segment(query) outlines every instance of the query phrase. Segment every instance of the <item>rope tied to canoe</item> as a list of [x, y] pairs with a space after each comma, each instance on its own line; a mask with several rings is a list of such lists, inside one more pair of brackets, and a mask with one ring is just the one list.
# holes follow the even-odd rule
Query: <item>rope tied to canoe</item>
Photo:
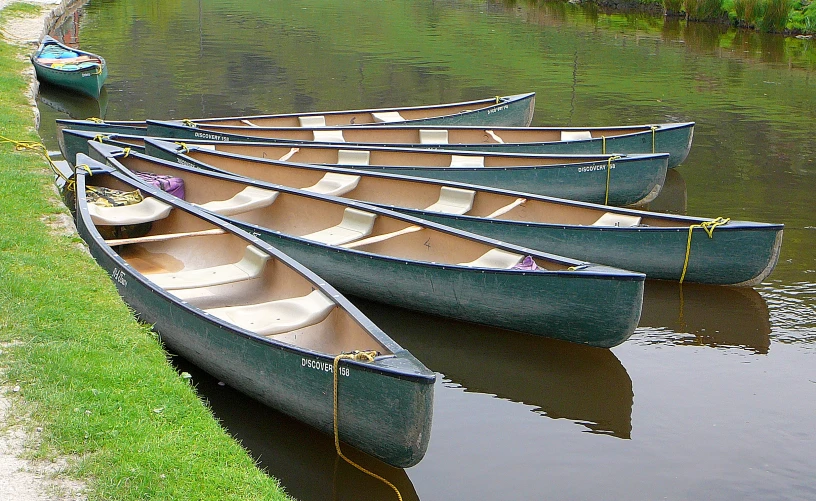
[[605, 200], [603, 204], [608, 205], [609, 190], [612, 164], [613, 161], [623, 157], [619, 155], [613, 155], [608, 158], [607, 169], [606, 168], [607, 174], [606, 185]]
[[605, 136], [601, 136], [602, 140], [602, 154], [606, 154], [606, 138]]
[[659, 126], [653, 125], [649, 128], [651, 128], [652, 136], [652, 152], [654, 155], [656, 146], [655, 147], [656, 137], [656, 131], [658, 130]]
[[180, 154], [185, 154], [189, 152], [189, 149], [185, 142], [176, 142], [173, 144], [175, 144], [181, 147], [181, 150], [177, 152]]
[[131, 151], [131, 148], [129, 147], [125, 147], [127, 148], [123, 148], [123, 157], [121, 158], [127, 158], [129, 155]]
[[396, 493], [399, 500], [402, 501], [402, 497], [396, 486], [383, 477], [367, 469], [348, 458], [342, 452], [340, 446], [338, 427], [338, 373], [339, 363], [341, 359], [347, 359], [356, 361], [369, 363], [374, 361], [377, 354], [377, 351], [354, 351], [349, 353], [341, 353], [334, 358], [333, 365], [333, 427], [335, 448], [339, 456], [347, 462], [359, 470], [381, 481], [392, 488]]
[[103, 143], [105, 143], [103, 142], [111, 137], [108, 135], [98, 134], [94, 136], [93, 141]]
[[495, 96], [496, 104], [499, 104], [501, 101], [501, 96]]
[[191, 120], [189, 119], [184, 119], [181, 121], [183, 125], [190, 127], [197, 128], [197, 124]]
[[705, 231], [709, 238], [713, 238], [713, 233], [716, 227], [727, 224], [730, 220], [730, 218], [716, 217], [718, 218], [697, 224], [690, 225], [689, 227], [685, 257], [683, 268], [679, 282], [682, 284], [686, 273], [689, 261], [693, 230], [696, 228], [701, 228]]
[[103, 119], [96, 117], [92, 117], [85, 119], [88, 121], [99, 124], [105, 123]]
[[[65, 190], [73, 192], [76, 192], [76, 176], [73, 176], [65, 181]], [[81, 169], [87, 171], [88, 175], [92, 175], [91, 167], [87, 164], [77, 164], [74, 169], [75, 172]]]
[[46, 146], [39, 142], [24, 140], [20, 141], [11, 139], [0, 135], [0, 144], [5, 143], [9, 143], [14, 145], [16, 151], [23, 151], [27, 150], [41, 153], [45, 158], [54, 174], [67, 182], [68, 178], [61, 172], [49, 155]]

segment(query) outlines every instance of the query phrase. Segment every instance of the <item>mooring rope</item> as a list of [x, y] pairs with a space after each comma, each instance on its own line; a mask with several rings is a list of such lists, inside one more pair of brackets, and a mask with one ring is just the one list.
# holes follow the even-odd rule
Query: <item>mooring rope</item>
[[608, 199], [609, 193], [612, 162], [623, 157], [618, 155], [615, 155], [608, 158], [608, 162], [606, 172], [607, 170], [606, 189], [604, 205], [608, 205]]
[[178, 153], [181, 154], [185, 154], [189, 152], [189, 149], [185, 142], [175, 142], [174, 144], [178, 145], [182, 148], [181, 149]]
[[41, 153], [45, 157], [53, 173], [67, 182], [68, 178], [61, 172], [49, 155], [46, 146], [39, 142], [24, 140], [22, 141], [10, 139], [0, 135], [0, 143], [9, 143], [14, 145], [16, 151], [21, 151], [28, 150]]
[[651, 126], [652, 138], [652, 151], [653, 155], [656, 151], [655, 152], [656, 145], [655, 147], [656, 137], [656, 131], [658, 130], [659, 126], [653, 125]]
[[727, 224], [730, 220], [730, 218], [717, 217], [716, 219], [697, 224], [693, 224], [689, 226], [686, 251], [682, 273], [679, 282], [683, 283], [689, 261], [692, 235], [694, 228], [702, 228], [707, 234], [709, 238], [713, 238], [714, 229], [719, 226]]
[[196, 128], [197, 126], [197, 124], [191, 120], [189, 119], [184, 119], [181, 121], [183, 125], [190, 127]]
[[345, 456], [341, 451], [338, 430], [338, 375], [339, 361], [342, 359], [348, 359], [365, 362], [373, 362], [377, 353], [374, 351], [357, 351], [349, 353], [341, 353], [334, 358], [333, 365], [333, 426], [335, 447], [338, 454], [341, 457], [347, 462], [359, 470], [381, 481], [392, 488], [396, 493], [399, 500], [402, 501], [402, 497], [397, 487], [385, 478], [359, 465]]

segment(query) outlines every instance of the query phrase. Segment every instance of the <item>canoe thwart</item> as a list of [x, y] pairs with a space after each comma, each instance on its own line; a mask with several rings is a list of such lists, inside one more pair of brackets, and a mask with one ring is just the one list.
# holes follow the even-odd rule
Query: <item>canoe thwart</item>
[[345, 208], [343, 218], [339, 224], [313, 233], [301, 236], [304, 238], [317, 241], [329, 245], [338, 245], [350, 242], [357, 239], [368, 236], [372, 231], [377, 215], [349, 207]]
[[166, 218], [169, 214], [172, 207], [152, 197], [148, 197], [135, 204], [110, 207], [105, 207], [92, 203], [88, 203], [88, 210], [93, 222], [97, 225], [111, 226], [140, 224], [154, 221]]
[[277, 197], [279, 192], [276, 191], [263, 189], [251, 186], [247, 187], [229, 199], [223, 200], [217, 200], [198, 205], [200, 207], [223, 216], [230, 216], [253, 210], [271, 205]]
[[571, 141], [592, 139], [592, 135], [590, 131], [570, 131], [565, 130], [561, 131], [560, 140], [563, 141]]
[[458, 263], [463, 266], [486, 268], [509, 269], [515, 266], [522, 261], [523, 257], [524, 256], [495, 248], [490, 250], [472, 262]]
[[121, 245], [145, 243], [164, 241], [180, 238], [213, 235], [224, 234], [225, 230], [218, 228], [199, 231], [164, 234], [139, 237], [105, 240], [105, 243], [112, 247]]
[[277, 300], [256, 304], [215, 308], [206, 310], [209, 314], [245, 329], [263, 336], [270, 336], [299, 329], [320, 322], [326, 318], [335, 307], [335, 303], [328, 297], [317, 289], [306, 296]]
[[527, 202], [527, 198], [518, 198], [511, 203], [506, 205], [485, 216], [484, 215], [484, 219], [489, 219], [498, 217], [507, 213], [516, 207], [523, 204]]
[[636, 216], [606, 212], [597, 220], [591, 225], [596, 226], [630, 227], [637, 226], [641, 221], [641, 216]]
[[355, 248], [390, 239], [394, 237], [419, 231], [423, 229], [421, 226], [417, 226], [413, 225], [393, 232], [382, 234], [340, 245], [344, 248]]
[[168, 273], [145, 274], [149, 279], [157, 285], [167, 290], [174, 290], [214, 286], [243, 281], [260, 277], [269, 258], [268, 254], [262, 252], [254, 246], [250, 245], [246, 247], [244, 257], [238, 262], [224, 265], [192, 270], [183, 270], [178, 272]]
[[341, 196], [356, 188], [360, 180], [360, 176], [328, 172], [313, 186], [303, 188], [304, 191], [334, 196]]
[[458, 215], [465, 214], [471, 210], [475, 195], [475, 191], [466, 189], [444, 186], [440, 187], [440, 195], [438, 201], [423, 210], [434, 212], [439, 212]]

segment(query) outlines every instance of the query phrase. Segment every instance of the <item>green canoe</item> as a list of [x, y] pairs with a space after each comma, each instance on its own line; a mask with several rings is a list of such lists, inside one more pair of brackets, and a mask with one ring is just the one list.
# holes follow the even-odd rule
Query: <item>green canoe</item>
[[[310, 187], [329, 172], [335, 175], [356, 176], [356, 184], [340, 196], [385, 207], [500, 240], [556, 254], [644, 273], [650, 278], [722, 285], [756, 286], [770, 274], [777, 262], [781, 248], [783, 225], [734, 220], [714, 228], [710, 238], [703, 225], [712, 225], [715, 219], [682, 216], [606, 206], [458, 183], [423, 180], [405, 177], [275, 161], [209, 149], [211, 145], [178, 144], [147, 138], [145, 143], [148, 154], [188, 165], [217, 170], [301, 189]], [[449, 203], [439, 203], [443, 193], [448, 193]], [[238, 151], [237, 143], [230, 146]]]
[[303, 263], [343, 292], [410, 309], [496, 327], [602, 347], [612, 347], [626, 340], [637, 326], [642, 300], [644, 275], [544, 253], [479, 236], [395, 212], [352, 201], [213, 172], [207, 172], [147, 156], [131, 153], [92, 141], [91, 147], [116, 169], [175, 176], [184, 180], [186, 200], [214, 211]]
[[[94, 171], [93, 177], [81, 170], [76, 177], [75, 192], [77, 229], [97, 261], [109, 274], [123, 299], [145, 323], [152, 324], [168, 347], [226, 383], [261, 402], [331, 435], [336, 417], [341, 441], [397, 467], [408, 467], [420, 462], [426, 450], [431, 429], [435, 374], [386, 335], [345, 298], [322, 279], [275, 248], [200, 209], [80, 156]], [[90, 185], [128, 192], [138, 189], [145, 197], [141, 203], [106, 208], [87, 201]], [[339, 354], [363, 349], [370, 357], [337, 360]], [[334, 387], [339, 395], [336, 409], [333, 402]], [[339, 368], [334, 379], [335, 363]]]
[[[489, 186], [497, 188], [619, 206], [647, 204], [658, 195], [664, 183], [667, 170], [668, 154], [611, 156], [537, 155], [503, 154], [378, 147], [349, 147], [341, 148], [336, 145], [312, 145], [272, 143], [250, 143], [210, 143], [211, 148], [265, 158], [285, 158], [302, 163], [338, 165], [359, 170], [398, 174]], [[63, 130], [63, 142], [70, 158], [77, 152], [87, 150], [87, 140], [93, 138], [107, 142], [115, 141], [141, 144], [144, 140], [137, 136], [108, 135], [96, 136], [89, 132]]]
[[39, 81], [68, 89], [95, 98], [99, 98], [101, 90], [107, 76], [107, 67], [104, 58], [92, 53], [72, 48], [62, 44], [50, 36], [45, 36], [38, 48], [30, 58]]

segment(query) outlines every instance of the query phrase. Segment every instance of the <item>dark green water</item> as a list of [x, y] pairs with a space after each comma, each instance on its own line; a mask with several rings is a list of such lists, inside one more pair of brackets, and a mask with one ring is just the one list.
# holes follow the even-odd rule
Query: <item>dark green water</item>
[[[418, 466], [403, 471], [366, 463], [399, 486], [405, 499], [439, 500], [512, 499], [728, 500], [816, 499], [816, 161], [816, 41], [767, 36], [636, 15], [608, 15], [561, 3], [392, 0], [167, 0], [92, 0], [78, 21], [80, 46], [105, 55], [111, 72], [102, 102], [75, 102], [47, 90], [41, 97], [42, 137], [55, 150], [53, 118], [104, 116], [109, 119], [179, 118], [439, 103], [530, 91], [538, 92], [535, 124], [601, 125], [696, 120], [692, 154], [676, 171], [652, 209], [786, 224], [780, 263], [766, 282], [752, 290], [648, 282], [641, 326], [629, 341], [611, 350], [594, 350], [432, 318], [359, 301], [359, 305], [388, 333], [441, 376], [437, 389], [432, 437], [427, 456]], [[293, 495], [301, 499], [394, 499], [390, 490], [335, 459], [331, 440], [260, 406], [185, 366], [226, 426]]]

